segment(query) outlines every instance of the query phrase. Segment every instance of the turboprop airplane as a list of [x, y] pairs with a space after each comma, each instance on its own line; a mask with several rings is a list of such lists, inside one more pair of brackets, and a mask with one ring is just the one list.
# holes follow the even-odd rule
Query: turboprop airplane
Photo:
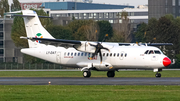
[[81, 71], [83, 71], [83, 76], [86, 77], [90, 77], [91, 75], [91, 70], [103, 71], [107, 71], [107, 76], [110, 77], [114, 77], [115, 75], [115, 71], [118, 71], [120, 69], [153, 69], [155, 73], [156, 72], [158, 72], [154, 75], [157, 77], [161, 77], [160, 71], [162, 71], [162, 68], [169, 66], [171, 64], [171, 60], [161, 52], [161, 50], [153, 46], [162, 45], [173, 45], [170, 43], [147, 43], [143, 44], [125, 43], [98, 42], [82, 41], [70, 40], [56, 39], [49, 34], [41, 24], [41, 23], [38, 16], [35, 11], [29, 10], [22, 10], [22, 15], [14, 15], [17, 16], [22, 16], [24, 19], [25, 27], [27, 35], [27, 37], [19, 37], [24, 39], [28, 39], [29, 48], [27, 48], [21, 49], [21, 52], [25, 54], [29, 55], [55, 63], [71, 67], [81, 68]]

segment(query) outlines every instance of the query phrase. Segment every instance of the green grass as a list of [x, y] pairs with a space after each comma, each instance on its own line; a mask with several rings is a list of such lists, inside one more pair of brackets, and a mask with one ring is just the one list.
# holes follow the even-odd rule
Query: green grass
[[42, 86], [36, 85], [33, 86], [29, 85], [20, 85], [16, 86], [6, 85], [1, 85], [0, 88], [0, 101], [179, 101], [180, 97], [180, 86], [107, 86], [103, 85], [83, 86], [79, 86], [59, 85], [61, 86], [47, 85]]
[[[83, 77], [81, 71], [0, 71], [0, 77]], [[151, 71], [147, 70], [149, 71], [124, 71], [116, 72], [115, 77], [155, 77], [155, 73]], [[161, 72], [163, 78], [164, 77], [180, 77], [180, 71], [175, 71], [176, 70], [172, 71], [165, 71]], [[107, 72], [97, 71], [92, 71], [91, 76], [92, 77], [108, 77], [106, 76]]]

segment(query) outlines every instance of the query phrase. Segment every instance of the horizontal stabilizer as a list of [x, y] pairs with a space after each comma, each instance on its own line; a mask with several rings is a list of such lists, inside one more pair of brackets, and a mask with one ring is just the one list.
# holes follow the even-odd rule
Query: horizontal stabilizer
[[172, 46], [174, 44], [170, 43], [147, 43], [148, 46]]
[[40, 18], [51, 18], [53, 17], [43, 16], [37, 16]]
[[22, 36], [19, 38], [24, 39], [28, 39], [28, 37], [24, 37]]
[[26, 17], [34, 17], [36, 16], [30, 15], [11, 15], [13, 16]]
[[15, 14], [23, 12], [22, 11], [21, 9], [20, 11], [8, 12], [5, 13], [7, 14]]
[[[36, 16], [30, 15], [11, 15], [13, 16], [26, 17], [34, 17]], [[51, 18], [53, 17], [43, 16], [37, 16], [40, 18]]]

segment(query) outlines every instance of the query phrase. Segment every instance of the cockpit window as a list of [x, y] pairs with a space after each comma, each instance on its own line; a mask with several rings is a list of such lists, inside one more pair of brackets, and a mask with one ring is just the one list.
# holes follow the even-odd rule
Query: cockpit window
[[143, 54], [148, 54], [149, 50], [148, 50]]
[[160, 54], [162, 53], [158, 50], [153, 51], [156, 53], [154, 54]]
[[154, 52], [155, 51], [151, 50], [150, 49], [149, 54], [154, 54]]

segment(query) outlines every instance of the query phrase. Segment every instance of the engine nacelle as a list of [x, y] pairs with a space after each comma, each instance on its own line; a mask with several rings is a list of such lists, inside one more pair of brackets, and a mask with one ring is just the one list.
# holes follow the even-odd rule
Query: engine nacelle
[[[90, 45], [90, 44], [97, 45], [97, 42], [81, 42], [81, 46], [74, 46], [74, 48], [76, 48], [78, 51], [87, 52], [87, 53], [94, 53], [95, 52], [96, 48]], [[114, 46], [112, 46], [102, 43], [103, 46], [109, 49], [112, 49]], [[108, 51], [103, 49], [103, 48], [102, 51]], [[91, 43], [89, 44], [89, 43]]]
[[[77, 46], [77, 48], [75, 45], [75, 48], [79, 51], [90, 53], [94, 53], [95, 52], [95, 48], [96, 47], [90, 46], [88, 42], [83, 42], [82, 41], [81, 46]], [[95, 42], [94, 44], [96, 44]]]

